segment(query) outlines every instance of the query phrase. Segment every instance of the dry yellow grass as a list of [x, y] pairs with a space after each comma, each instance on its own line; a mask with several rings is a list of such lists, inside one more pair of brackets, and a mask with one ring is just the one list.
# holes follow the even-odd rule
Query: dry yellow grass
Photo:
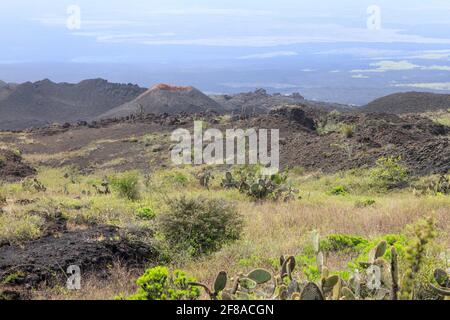
[[81, 282], [81, 290], [69, 290], [62, 286], [51, 288], [45, 287], [32, 292], [32, 299], [37, 300], [111, 300], [118, 297], [131, 295], [136, 289], [135, 279], [143, 272], [143, 270], [129, 269], [117, 262], [108, 269], [107, 272], [109, 276], [102, 279], [97, 276], [91, 275], [83, 276]]
[[[423, 217], [432, 215], [436, 220], [441, 233], [441, 241], [450, 246], [448, 235], [450, 230], [450, 209], [448, 197], [418, 198], [408, 195], [399, 195], [391, 198], [387, 198], [380, 204], [372, 208], [355, 208], [352, 204], [334, 201], [330, 198], [327, 205], [313, 205], [299, 201], [281, 204], [277, 203], [267, 203], [260, 205], [250, 202], [240, 203], [239, 209], [246, 219], [246, 228], [242, 239], [212, 256], [179, 266], [202, 281], [210, 284], [219, 271], [226, 270], [234, 275], [246, 269], [238, 263], [242, 258], [257, 257], [257, 262], [263, 263], [284, 254], [299, 254], [309, 237], [311, 231], [317, 229], [323, 235], [337, 233], [359, 235], [370, 238], [390, 233], [397, 233], [403, 231], [405, 227]], [[349, 261], [347, 256], [332, 258], [330, 267], [338, 267]], [[268, 262], [264, 265], [253, 265], [248, 268], [263, 267], [271, 268]]]
[[[108, 172], [97, 172], [96, 176], [78, 176], [78, 183], [68, 185], [68, 194], [62, 193], [69, 179], [62, 179], [66, 170], [41, 168], [38, 177], [47, 187], [46, 195], [30, 194], [24, 193], [19, 184], [12, 184], [4, 187], [8, 200], [8, 205], [3, 209], [13, 217], [12, 212], [22, 213], [30, 209], [16, 204], [16, 200], [23, 198], [38, 198], [38, 202], [29, 206], [50, 207], [55, 205], [70, 207], [73, 201], [82, 205], [89, 203], [87, 209], [65, 210], [71, 224], [83, 210], [101, 224], [119, 220], [119, 225], [124, 225], [137, 219], [133, 214], [135, 206], [140, 205], [152, 206], [159, 215], [164, 211], [164, 200], [183, 195], [197, 197], [223, 198], [236, 201], [237, 208], [245, 220], [245, 227], [241, 240], [227, 246], [211, 256], [173, 263], [170, 268], [180, 268], [204, 283], [211, 284], [218, 272], [225, 270], [232, 276], [256, 267], [272, 268], [273, 262], [281, 255], [288, 254], [299, 255], [309, 239], [311, 230], [317, 230], [323, 235], [334, 233], [356, 235], [371, 238], [386, 234], [402, 232], [406, 226], [415, 222], [421, 218], [432, 215], [435, 219], [440, 232], [438, 241], [450, 248], [450, 196], [416, 196], [410, 189], [383, 194], [361, 194], [359, 190], [344, 196], [332, 196], [326, 191], [339, 183], [335, 178], [308, 176], [299, 176], [303, 198], [286, 203], [278, 203], [270, 202], [256, 203], [235, 190], [224, 190], [219, 187], [220, 179], [215, 179], [210, 191], [200, 187], [194, 176], [195, 172], [190, 168], [153, 172], [151, 184], [143, 191], [140, 203], [132, 203], [115, 195], [103, 196], [99, 195], [83, 196], [81, 190], [90, 188], [93, 181], [100, 181]], [[84, 278], [83, 289], [77, 293], [58, 288], [35, 291], [35, 299], [109, 299], [121, 294], [128, 295], [135, 290], [135, 280], [143, 270], [127, 270], [120, 266], [115, 266], [111, 277], [107, 279], [99, 279], [93, 276]], [[328, 263], [331, 270], [342, 270], [352, 257], [344, 254], [329, 257]], [[376, 204], [366, 207], [355, 206], [357, 201], [366, 199], [367, 196], [374, 200]], [[360, 179], [354, 176], [344, 176], [341, 180], [347, 182], [351, 179]], [[187, 177], [186, 182], [180, 183], [179, 178], [183, 175]], [[9, 223], [3, 223], [7, 231]], [[73, 200], [76, 195], [81, 200]], [[78, 228], [75, 223], [71, 228]]]

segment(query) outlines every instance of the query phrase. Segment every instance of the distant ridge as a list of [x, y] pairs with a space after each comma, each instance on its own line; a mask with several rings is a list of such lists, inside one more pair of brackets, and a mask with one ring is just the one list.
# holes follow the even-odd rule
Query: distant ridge
[[16, 84], [10, 84], [0, 80], [0, 101], [6, 99], [13, 91], [17, 86]]
[[346, 105], [316, 101], [307, 100], [298, 91], [288, 95], [278, 93], [270, 94], [264, 89], [261, 88], [251, 92], [228, 95], [212, 95], [211, 97], [220, 104], [224, 106], [228, 111], [241, 112], [249, 114], [266, 113], [275, 108], [285, 105], [299, 105], [326, 110], [338, 110], [343, 111], [352, 109], [351, 107]]
[[61, 83], [55, 83], [48, 79], [35, 82], [28, 82], [15, 86], [0, 84], [0, 130], [15, 130], [46, 125], [55, 122], [75, 122], [81, 120], [88, 121], [110, 109], [132, 100], [146, 90], [136, 85], [111, 83], [103, 79], [84, 80], [77, 84]]
[[130, 102], [124, 104], [106, 112], [99, 117], [103, 119], [110, 118], [119, 118], [128, 116], [134, 114], [140, 113], [151, 114], [149, 113], [160, 114], [165, 113], [170, 114], [187, 113], [191, 114], [212, 111], [222, 113], [226, 110], [223, 106], [192, 86], [174, 86], [166, 84], [157, 84], [146, 91]]
[[450, 94], [440, 94], [421, 92], [408, 92], [404, 93], [397, 93], [382, 97], [375, 100], [360, 109], [364, 112], [383, 113], [403, 114], [410, 113], [421, 113], [433, 111], [446, 110], [450, 108]]

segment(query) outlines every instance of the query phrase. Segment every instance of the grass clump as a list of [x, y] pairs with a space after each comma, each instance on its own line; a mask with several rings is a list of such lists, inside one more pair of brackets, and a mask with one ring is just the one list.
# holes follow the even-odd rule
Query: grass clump
[[224, 245], [240, 238], [243, 226], [243, 222], [235, 207], [223, 200], [199, 198], [197, 199], [189, 199], [184, 197], [172, 201], [169, 205], [169, 211], [165, 214], [160, 215], [160, 225], [162, 233], [169, 244], [173, 248], [186, 251], [192, 256], [197, 256], [214, 252], [220, 249]]
[[44, 224], [44, 220], [40, 217], [34, 215], [30, 215], [17, 213], [11, 213], [9, 214], [0, 214], [0, 243], [4, 242], [7, 243], [19, 243], [37, 238], [41, 235], [41, 229]]
[[358, 208], [363, 208], [370, 207], [376, 204], [376, 200], [370, 198], [366, 198], [368, 199], [358, 200], [356, 201], [355, 206]]
[[344, 186], [336, 186], [331, 189], [329, 193], [330, 193], [330, 195], [340, 196], [344, 196], [347, 195], [348, 191], [347, 190]]
[[119, 194], [120, 196], [128, 199], [134, 201], [138, 200], [140, 198], [139, 181], [139, 176], [138, 172], [134, 171], [129, 171], [113, 177], [110, 179], [111, 185]]
[[354, 125], [346, 124], [342, 124], [340, 127], [340, 131], [343, 137], [346, 138], [352, 138], [354, 135], [356, 130], [356, 126]]

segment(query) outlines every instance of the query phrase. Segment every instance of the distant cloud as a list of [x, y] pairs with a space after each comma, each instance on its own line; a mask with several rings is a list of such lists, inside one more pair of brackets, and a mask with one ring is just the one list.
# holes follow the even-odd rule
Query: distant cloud
[[243, 60], [260, 59], [269, 59], [273, 58], [282, 57], [297, 56], [298, 54], [297, 52], [293, 51], [273, 51], [275, 52], [270, 52], [255, 54], [238, 57], [237, 59]]
[[[128, 20], [124, 20], [116, 19], [118, 20], [94, 19], [82, 19], [81, 21], [83, 29], [110, 29], [116, 27], [122, 27], [126, 26], [131, 27], [143, 26], [147, 23], [138, 21]], [[39, 18], [34, 18], [30, 20], [36, 21], [43, 25], [51, 27], [66, 27], [67, 19], [66, 17], [43, 17]]]
[[237, 82], [233, 83], [221, 83], [222, 86], [224, 86], [232, 88], [263, 88], [284, 89], [290, 89], [299, 88], [299, 86], [297, 85], [285, 83], [256, 83], [244, 82], [238, 83], [240, 82]]
[[30, 61], [24, 60], [0, 60], [0, 64], [4, 65], [8, 65], [17, 64], [26, 63]]
[[256, 10], [234, 9], [219, 9], [197, 8], [192, 8], [188, 9], [182, 9], [160, 10], [153, 10], [142, 12], [146, 15], [169, 16], [179, 16], [200, 15], [204, 15], [209, 16], [213, 15], [222, 16], [244, 17], [263, 16], [272, 15], [274, 11], [266, 10]]
[[376, 68], [370, 69], [359, 69], [351, 70], [351, 73], [373, 73], [393, 71], [404, 71], [418, 69], [418, 70], [441, 71], [450, 71], [450, 66], [443, 65], [421, 66], [410, 62], [405, 60], [401, 61], [392, 61], [386, 60], [388, 61], [382, 61], [370, 64], [370, 66]]
[[353, 73], [362, 73], [377, 72], [398, 71], [412, 70], [421, 67], [407, 61], [379, 61], [381, 62], [371, 63], [370, 66], [376, 68], [370, 69], [358, 69], [350, 71]]
[[437, 90], [446, 91], [450, 91], [450, 82], [438, 82], [434, 83], [419, 83], [399, 84], [395, 84], [391, 86], [398, 87], [408, 87], [426, 89]]
[[394, 30], [383, 29], [378, 32], [370, 31], [366, 29], [348, 28], [340, 26], [335, 26], [329, 29], [325, 26], [318, 25], [316, 28], [321, 30], [314, 30], [311, 26], [301, 29], [305, 26], [299, 26], [298, 32], [294, 35], [251, 35], [243, 36], [239, 35], [226, 37], [204, 37], [194, 38], [160, 39], [141, 41], [138, 43], [149, 45], [175, 45], [198, 46], [233, 47], [271, 47], [300, 44], [305, 43], [339, 43], [344, 42], [367, 43], [400, 43], [435, 44], [450, 44], [450, 39], [440, 38], [431, 38], [414, 35], [407, 35], [401, 34]]
[[423, 70], [428, 70], [445, 71], [450, 71], [450, 66], [436, 65], [431, 65], [433, 66], [422, 67]]
[[373, 48], [355, 47], [350, 48], [342, 48], [320, 51], [315, 54], [322, 55], [349, 55], [366, 58], [376, 58], [390, 56], [396, 56], [400, 55], [404, 52], [400, 50], [379, 49]]
[[352, 78], [357, 79], [368, 79], [369, 77], [365, 75], [361, 74], [355, 74], [357, 75], [352, 75]]
[[78, 63], [82, 64], [97, 63], [125, 63], [130, 60], [129, 59], [128, 57], [122, 56], [79, 56], [81, 57], [76, 57], [69, 60], [70, 63]]
[[410, 59], [414, 59], [433, 60], [439, 60], [446, 59], [450, 58], [450, 51], [446, 50], [441, 50], [443, 51], [433, 51], [425, 52], [420, 54], [414, 55], [407, 57]]
[[[81, 18], [82, 28], [87, 32], [114, 29], [122, 33], [121, 38], [113, 38], [114, 43], [125, 42], [133, 42], [138, 44], [159, 46], [164, 45], [204, 46], [227, 47], [271, 47], [309, 43], [405, 43], [428, 44], [450, 44], [450, 38], [438, 38], [409, 34], [405, 34], [403, 30], [385, 29], [375, 31], [364, 28], [353, 28], [331, 23], [317, 24], [300, 23], [296, 24], [276, 20], [276, 29], [269, 23], [264, 23], [265, 19], [256, 19], [253, 24], [246, 20], [230, 24], [228, 17], [244, 16], [249, 18], [260, 15], [264, 16], [274, 14], [271, 10], [218, 9], [191, 8], [186, 10], [152, 10], [129, 16], [125, 19], [103, 19], [93, 16]], [[226, 19], [217, 19], [218, 25], [232, 26], [225, 37], [214, 24], [210, 28], [202, 27], [201, 19], [192, 24], [195, 30], [187, 32], [186, 27], [179, 23], [174, 23], [172, 15], [201, 15], [205, 17], [224, 15]], [[172, 37], [153, 39], [153, 38], [129, 36], [130, 32], [125, 29], [129, 27], [151, 27], [158, 26], [158, 30], [170, 28], [172, 32], [177, 33], [178, 37]], [[32, 19], [46, 26], [64, 26], [66, 22], [66, 16], [58, 17], [51, 16]], [[351, 49], [354, 53], [364, 56], [384, 56], [395, 51], [368, 49]], [[157, 20], [149, 18], [149, 14], [157, 16]], [[97, 36], [100, 41], [109, 41]], [[217, 31], [217, 35], [213, 34]]]
[[163, 38], [168, 37], [172, 37], [177, 34], [167, 32], [165, 33], [154, 33], [156, 34], [148, 33], [141, 33], [119, 34], [101, 34], [95, 36], [97, 41], [103, 43], [117, 43], [132, 42], [130, 43], [143, 42], [152, 39]]

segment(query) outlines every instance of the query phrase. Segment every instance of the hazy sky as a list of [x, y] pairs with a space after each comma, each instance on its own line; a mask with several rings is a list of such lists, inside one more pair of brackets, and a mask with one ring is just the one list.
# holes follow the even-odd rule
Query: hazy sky
[[[263, 58], [295, 53], [283, 50], [283, 46], [310, 43], [406, 43], [450, 45], [450, 0], [386, 0], [382, 1], [348, 0], [319, 0], [315, 1], [289, 0], [266, 1], [262, 0], [216, 1], [197, 0], [181, 1], [116, 0], [102, 1], [83, 0], [79, 1], [29, 0], [17, 0], [0, 2], [0, 35], [2, 40], [1, 63], [29, 61], [104, 62], [124, 62], [130, 59], [149, 60], [156, 62], [168, 62], [184, 58], [208, 58], [209, 50], [204, 57], [198, 56], [199, 50], [188, 51], [194, 47], [214, 47], [223, 49], [213, 51], [216, 56], [230, 57], [235, 52], [226, 48], [244, 48], [250, 58], [251, 48], [269, 48]], [[376, 12], [368, 13], [367, 9], [372, 5], [379, 6], [381, 30], [370, 30], [367, 26], [367, 19]], [[77, 21], [77, 11], [67, 12], [73, 4], [79, 8], [80, 26], [75, 22], [67, 26], [68, 18]]]
[[[335, 81], [349, 80], [352, 85], [371, 82], [371, 86], [380, 86], [380, 80], [384, 79], [384, 85], [396, 87], [400, 81], [407, 86], [417, 85], [450, 90], [450, 0], [271, 0], [185, 0], [160, 1], [144, 0], [110, 0], [106, 1], [84, 0], [24, 0], [4, 1], [0, 1], [0, 79], [11, 81], [23, 81], [49, 77], [55, 80], [75, 81], [85, 77], [106, 77], [112, 81], [135, 82], [146, 85], [163, 80], [196, 84], [207, 90], [221, 90], [225, 87], [240, 90], [242, 82], [248, 88], [258, 86], [289, 89], [312, 83], [311, 77], [299, 77], [300, 72], [321, 71], [327, 75], [316, 74], [318, 85], [344, 69], [346, 78], [341, 77]], [[259, 73], [246, 76], [256, 69]]]

